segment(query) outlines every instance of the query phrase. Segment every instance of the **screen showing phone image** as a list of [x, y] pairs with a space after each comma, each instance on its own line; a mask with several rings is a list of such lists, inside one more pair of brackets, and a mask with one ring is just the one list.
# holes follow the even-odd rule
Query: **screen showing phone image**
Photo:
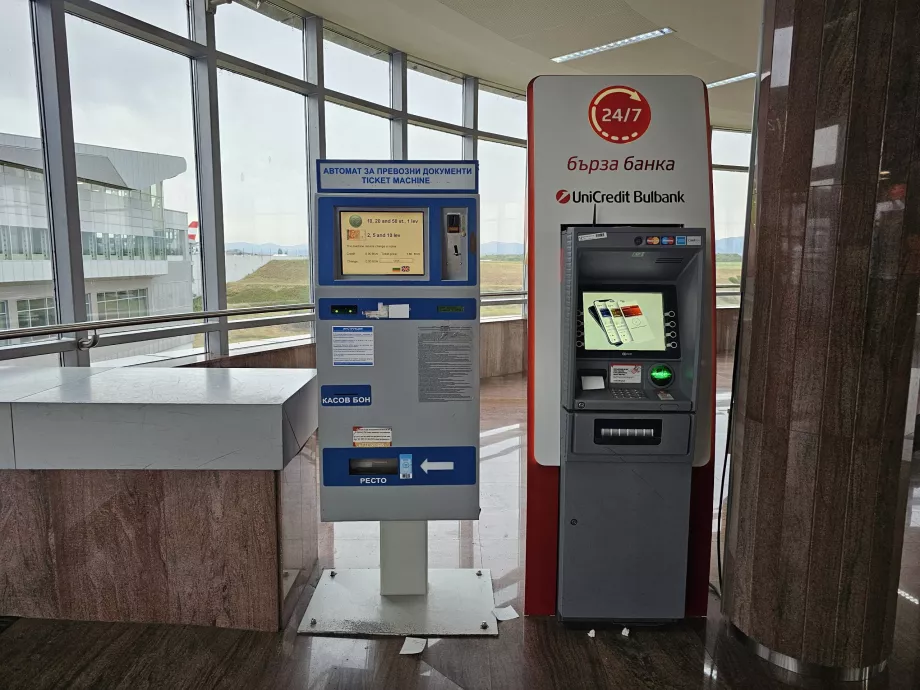
[[593, 317], [584, 321], [585, 326], [584, 349], [591, 351], [662, 351], [666, 351], [664, 317], [663, 295], [659, 292], [631, 293], [623, 292], [603, 292], [585, 291], [582, 296], [583, 310]]
[[600, 317], [600, 323], [604, 331], [609, 345], [618, 346], [623, 342], [615, 323], [611, 312], [608, 305], [605, 301], [600, 300], [594, 302], [593, 306], [597, 311]]

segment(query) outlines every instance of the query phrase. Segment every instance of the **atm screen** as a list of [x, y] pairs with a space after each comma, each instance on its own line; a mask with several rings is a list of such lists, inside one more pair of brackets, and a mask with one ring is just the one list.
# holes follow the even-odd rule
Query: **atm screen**
[[339, 210], [339, 224], [341, 255], [341, 275], [346, 276], [376, 276], [389, 275], [420, 276], [426, 273], [425, 238], [425, 213], [421, 210], [358, 210]]
[[666, 351], [663, 294], [659, 292], [587, 292], [582, 293], [584, 318], [584, 349], [590, 351]]

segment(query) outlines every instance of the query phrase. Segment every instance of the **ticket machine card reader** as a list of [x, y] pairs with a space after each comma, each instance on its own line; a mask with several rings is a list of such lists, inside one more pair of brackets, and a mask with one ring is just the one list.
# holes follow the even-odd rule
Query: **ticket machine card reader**
[[558, 614], [565, 620], [659, 620], [683, 617], [690, 480], [696, 429], [694, 422], [701, 349], [703, 271], [706, 242], [703, 229], [595, 226], [565, 228], [562, 233], [563, 272], [562, 301], [562, 416], [560, 541]]

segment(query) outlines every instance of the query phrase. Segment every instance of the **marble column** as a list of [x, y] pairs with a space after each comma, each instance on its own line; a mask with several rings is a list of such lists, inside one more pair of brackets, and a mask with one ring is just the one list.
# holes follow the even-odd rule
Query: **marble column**
[[920, 3], [915, 0], [766, 0], [754, 170], [755, 204], [746, 252], [740, 379], [737, 386], [727, 550], [724, 613], [761, 654], [786, 667], [855, 677], [879, 668], [891, 651], [906, 497], [899, 490], [899, 471], [910, 450], [905, 431], [907, 419], [912, 432], [918, 390], [910, 385], [920, 273]]

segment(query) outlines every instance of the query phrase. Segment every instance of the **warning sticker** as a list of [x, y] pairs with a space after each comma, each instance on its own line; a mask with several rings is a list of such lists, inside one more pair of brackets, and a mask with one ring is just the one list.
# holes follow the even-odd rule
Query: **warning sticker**
[[351, 327], [347, 326], [332, 326], [332, 352], [333, 366], [374, 366], [374, 326]]
[[375, 447], [388, 447], [392, 446], [392, 428], [386, 427], [359, 427], [357, 426], [353, 428], [353, 446], [366, 448]]
[[420, 403], [471, 401], [473, 397], [474, 384], [473, 339], [473, 328], [469, 326], [458, 327], [444, 326], [418, 328], [418, 398]]
[[610, 385], [625, 384], [642, 384], [642, 365], [638, 364], [610, 364]]

